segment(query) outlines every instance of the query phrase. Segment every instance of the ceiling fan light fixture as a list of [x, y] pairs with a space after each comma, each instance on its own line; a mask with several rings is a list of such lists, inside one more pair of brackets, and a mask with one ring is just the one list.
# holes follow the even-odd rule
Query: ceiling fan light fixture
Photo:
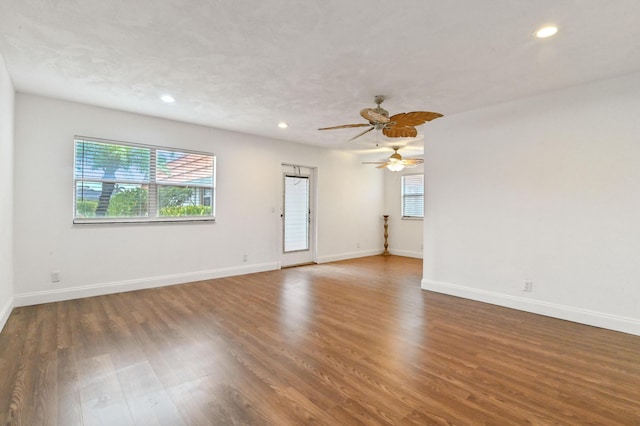
[[387, 164], [386, 168], [391, 171], [396, 172], [403, 170], [405, 167], [405, 165], [400, 161], [390, 161], [389, 164]]
[[175, 102], [175, 98], [172, 96], [168, 94], [164, 94], [166, 95], [163, 95], [159, 98], [165, 103], [173, 103]]
[[552, 36], [556, 34], [558, 30], [558, 28], [554, 26], [547, 26], [540, 29], [536, 32], [536, 36], [539, 38], [546, 38]]
[[279, 128], [283, 129], [288, 128], [288, 124], [285, 122], [280, 122], [278, 125]]
[[405, 168], [411, 168], [423, 163], [423, 159], [403, 159], [401, 155], [397, 152], [401, 147], [393, 146], [394, 153], [385, 161], [369, 162], [363, 162], [363, 164], [374, 164], [378, 165], [377, 168], [382, 169], [386, 168], [391, 171], [396, 172], [403, 170]]

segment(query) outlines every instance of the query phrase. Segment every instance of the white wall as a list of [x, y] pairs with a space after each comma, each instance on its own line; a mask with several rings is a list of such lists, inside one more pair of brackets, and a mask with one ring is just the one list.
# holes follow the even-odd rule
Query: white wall
[[[640, 335], [640, 118], [640, 73], [443, 118], [431, 124], [429, 144], [425, 147], [426, 214], [424, 239], [425, 255], [423, 288], [434, 290]], [[533, 293], [522, 292], [524, 280], [533, 280]]]
[[[266, 270], [277, 268], [279, 257], [279, 211], [282, 199], [281, 162], [318, 167], [318, 260], [323, 261], [368, 255], [381, 251], [380, 220], [383, 207], [382, 177], [374, 171], [360, 166], [358, 159], [351, 154], [155, 118], [19, 93], [16, 98], [15, 157], [15, 241], [15, 304], [20, 305]], [[217, 223], [133, 225], [72, 225], [73, 169], [73, 138], [75, 134], [102, 138], [212, 152], [217, 155]], [[62, 275], [60, 283], [50, 283], [50, 272], [58, 269]], [[241, 261], [246, 252], [249, 262]]]
[[13, 170], [14, 138], [13, 134], [14, 120], [14, 89], [2, 57], [0, 54], [0, 331], [1, 331], [13, 307]]
[[402, 198], [401, 183], [401, 176], [409, 174], [422, 174], [424, 170], [422, 165], [413, 168], [405, 169], [399, 172], [392, 172], [385, 169], [380, 173], [384, 173], [385, 214], [389, 214], [389, 250], [392, 254], [396, 255], [419, 258], [423, 258], [423, 252], [422, 248], [423, 240], [423, 220], [411, 219], [402, 219], [402, 211], [401, 202]]

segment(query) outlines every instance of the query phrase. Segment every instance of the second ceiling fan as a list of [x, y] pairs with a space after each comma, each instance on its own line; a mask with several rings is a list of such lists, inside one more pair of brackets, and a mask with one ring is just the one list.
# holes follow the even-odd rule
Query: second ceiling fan
[[373, 130], [382, 130], [384, 135], [391, 138], [406, 137], [417, 137], [417, 131], [416, 126], [421, 125], [427, 122], [443, 116], [442, 114], [434, 112], [418, 111], [396, 114], [390, 117], [388, 112], [380, 106], [385, 98], [383, 95], [376, 95], [374, 100], [378, 107], [374, 108], [367, 108], [360, 111], [360, 115], [369, 122], [368, 123], [354, 124], [349, 124], [331, 127], [320, 128], [317, 130], [327, 130], [347, 128], [366, 127], [369, 128], [348, 140], [351, 141]]
[[364, 162], [361, 164], [373, 164], [378, 165], [377, 168], [386, 168], [392, 171], [396, 172], [402, 170], [406, 167], [407, 168], [411, 168], [415, 167], [420, 164], [423, 164], [424, 160], [420, 158], [410, 158], [406, 159], [401, 156], [398, 152], [400, 147], [395, 146], [391, 148], [395, 151], [387, 160], [383, 161], [371, 162]]

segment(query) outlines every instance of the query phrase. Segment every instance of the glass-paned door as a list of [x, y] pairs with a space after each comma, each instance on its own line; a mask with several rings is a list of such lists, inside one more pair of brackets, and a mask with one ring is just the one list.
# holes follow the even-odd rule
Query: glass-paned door
[[303, 176], [289, 176], [285, 175], [284, 180], [285, 189], [284, 194], [284, 253], [309, 249], [310, 208], [309, 177]]
[[313, 169], [307, 167], [283, 165], [283, 191], [282, 224], [281, 266], [288, 266], [314, 262], [314, 224]]

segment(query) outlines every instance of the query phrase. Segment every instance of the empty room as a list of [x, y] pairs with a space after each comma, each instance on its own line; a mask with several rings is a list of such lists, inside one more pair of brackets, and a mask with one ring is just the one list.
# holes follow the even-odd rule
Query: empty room
[[640, 425], [640, 7], [636, 0], [436, 1], [149, 1], [1, 0], [0, 5], [0, 424], [13, 425]]

